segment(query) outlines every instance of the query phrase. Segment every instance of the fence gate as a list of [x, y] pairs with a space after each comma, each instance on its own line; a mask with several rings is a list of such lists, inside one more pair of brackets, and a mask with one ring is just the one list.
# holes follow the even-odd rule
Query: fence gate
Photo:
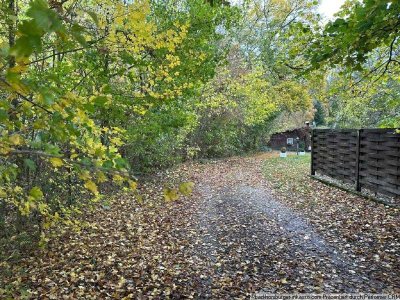
[[332, 178], [340, 180], [346, 183], [354, 184], [354, 188], [359, 191], [364, 188], [377, 193], [386, 195], [400, 199], [400, 133], [396, 132], [396, 129], [345, 129], [341, 130], [321, 129], [313, 129], [311, 139], [312, 151], [311, 174], [315, 175], [316, 173], [328, 176]]

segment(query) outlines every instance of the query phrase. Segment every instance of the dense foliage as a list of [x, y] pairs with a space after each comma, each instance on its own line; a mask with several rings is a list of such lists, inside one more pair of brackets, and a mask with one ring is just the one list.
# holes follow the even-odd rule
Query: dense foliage
[[[189, 159], [224, 156], [262, 149], [273, 132], [301, 125], [315, 116], [316, 124], [347, 127], [372, 126], [399, 126], [399, 6], [396, 2], [380, 1], [347, 2], [336, 19], [321, 29], [321, 19], [317, 12], [318, 1], [304, 0], [251, 0], [232, 5], [225, 1], [183, 0], [143, 0], [131, 1], [109, 0], [52, 1], [42, 0], [0, 0], [0, 226], [1, 238], [12, 239], [28, 233], [45, 241], [50, 228], [60, 222], [70, 227], [80, 227], [75, 215], [102, 200], [102, 194], [111, 184], [119, 189], [131, 190], [139, 201], [136, 176]], [[165, 187], [164, 196], [167, 201], [177, 199], [179, 193], [189, 193], [193, 184], [184, 182], [180, 187]]]
[[400, 107], [399, 103], [400, 73], [399, 49], [400, 43], [399, 35], [400, 29], [400, 5], [399, 1], [375, 0], [365, 0], [363, 1], [347, 1], [338, 14], [336, 19], [328, 23], [323, 30], [319, 31], [309, 49], [307, 56], [312, 69], [325, 67], [328, 77], [328, 88], [326, 98], [329, 112], [329, 125], [343, 127], [374, 127], [378, 126], [393, 127], [400, 127]]
[[[148, 166], [158, 166], [157, 161], [165, 164], [164, 157], [180, 147], [185, 134], [193, 124], [191, 113], [184, 110], [200, 85], [213, 76], [215, 66], [224, 53], [216, 44], [221, 37], [214, 29], [222, 24], [228, 28], [235, 10], [222, 6], [214, 7], [202, 1], [157, 2], [137, 1], [127, 4], [117, 1], [76, 1], [51, 2], [36, 0], [32, 1], [3, 1], [1, 7], [7, 29], [2, 33], [0, 118], [0, 149], [1, 157], [0, 195], [1, 199], [0, 216], [1, 231], [10, 236], [27, 230], [42, 234], [55, 223], [61, 221], [68, 225], [77, 225], [73, 216], [88, 204], [100, 201], [100, 185], [110, 180], [124, 188], [136, 190], [135, 170]], [[164, 194], [167, 200], [176, 198], [176, 191], [167, 189]], [[186, 193], [191, 185], [182, 185], [179, 190]], [[162, 149], [157, 153], [152, 153], [160, 144]], [[12, 226], [5, 230], [6, 223]]]

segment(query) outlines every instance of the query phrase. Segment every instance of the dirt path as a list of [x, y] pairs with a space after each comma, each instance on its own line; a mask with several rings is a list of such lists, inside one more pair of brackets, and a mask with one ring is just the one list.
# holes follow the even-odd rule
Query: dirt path
[[271, 293], [280, 291], [329, 292], [383, 291], [384, 284], [368, 277], [363, 269], [353, 263], [352, 259], [341, 252], [342, 251], [326, 241], [309, 222], [305, 217], [275, 198], [264, 180], [260, 178], [262, 158], [246, 158], [246, 163], [230, 162], [230, 167], [226, 168], [217, 163], [212, 171], [208, 169], [206, 174], [200, 174], [198, 182], [198, 195], [202, 200], [198, 216], [203, 241], [201, 250], [210, 264], [218, 264], [214, 274], [204, 285], [205, 296], [210, 296], [215, 289], [222, 296], [231, 296], [236, 289], [226, 289], [226, 294], [220, 293], [228, 282], [233, 282], [242, 290], [237, 290], [235, 296], [248, 296], [251, 291], [262, 289]]
[[[31, 254], [18, 265], [3, 263], [9, 270], [9, 276], [6, 280], [9, 298], [46, 299], [247, 299], [253, 292], [264, 290], [271, 293], [318, 292], [400, 292], [400, 244], [398, 226], [400, 218], [398, 212], [313, 181], [306, 182], [318, 202], [312, 198], [312, 206], [303, 206], [307, 199], [300, 199], [304, 192], [290, 192], [286, 198], [271, 188], [262, 173], [262, 167], [269, 156], [265, 154], [242, 158], [235, 158], [202, 164], [183, 165], [167, 176], [183, 175], [196, 183], [193, 196], [169, 204], [161, 200], [155, 206], [146, 197], [143, 205], [139, 205], [131, 195], [118, 195], [107, 207], [99, 205], [96, 210], [87, 213], [84, 219], [93, 225], [78, 232], [67, 230], [60, 236], [50, 241], [46, 249]], [[162, 187], [157, 178], [154, 184], [142, 184], [142, 192], [152, 200]]]

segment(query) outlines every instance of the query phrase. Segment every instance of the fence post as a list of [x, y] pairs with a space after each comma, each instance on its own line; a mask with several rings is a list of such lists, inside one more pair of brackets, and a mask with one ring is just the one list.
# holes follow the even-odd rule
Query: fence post
[[315, 129], [312, 129], [311, 132], [311, 175], [315, 175], [314, 162], [314, 135]]
[[358, 129], [360, 130], [357, 130], [357, 137], [356, 154], [355, 177], [356, 181], [355, 186], [356, 191], [360, 192], [361, 191], [360, 178], [359, 172], [360, 170], [360, 149], [361, 145], [360, 141], [361, 139], [362, 129]]

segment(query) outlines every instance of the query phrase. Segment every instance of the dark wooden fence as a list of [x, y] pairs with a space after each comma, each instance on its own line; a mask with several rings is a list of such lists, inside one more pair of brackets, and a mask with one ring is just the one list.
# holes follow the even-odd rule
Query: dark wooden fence
[[396, 129], [363, 129], [357, 130], [353, 129], [345, 130], [315, 129], [312, 132], [311, 146], [312, 144], [312, 153], [311, 174], [315, 175], [316, 173], [328, 176], [332, 178], [340, 180], [346, 183], [354, 184], [354, 188], [358, 191], [364, 188], [377, 193], [386, 195], [397, 198], [400, 198], [400, 134], [396, 133]]

